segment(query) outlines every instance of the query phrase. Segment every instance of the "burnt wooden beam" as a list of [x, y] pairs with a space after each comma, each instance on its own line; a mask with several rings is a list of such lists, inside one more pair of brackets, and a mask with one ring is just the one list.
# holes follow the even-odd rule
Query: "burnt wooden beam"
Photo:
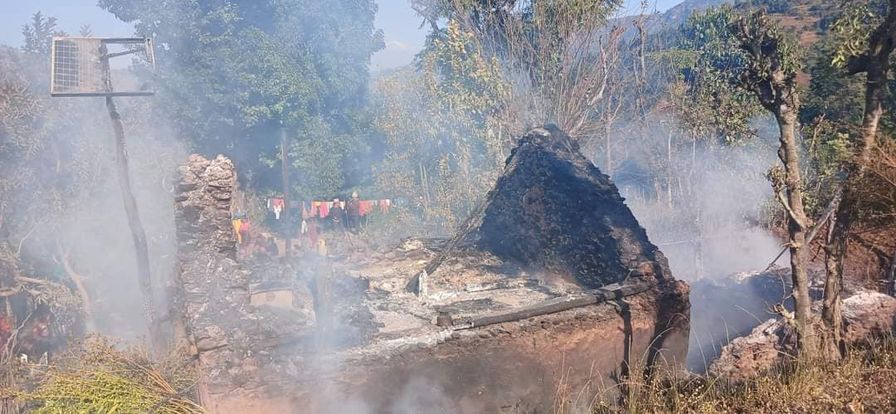
[[455, 323], [454, 330], [469, 329], [515, 321], [546, 315], [597, 304], [638, 294], [648, 290], [649, 286], [645, 284], [632, 284], [628, 285], [612, 284], [601, 288], [589, 291], [583, 294], [552, 299], [541, 303], [506, 312], [502, 312], [484, 316], [464, 319]]

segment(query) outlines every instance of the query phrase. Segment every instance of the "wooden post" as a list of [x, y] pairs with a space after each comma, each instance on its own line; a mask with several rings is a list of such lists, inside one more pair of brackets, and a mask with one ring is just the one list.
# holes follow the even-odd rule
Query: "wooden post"
[[[136, 200], [133, 194], [129, 175], [128, 160], [123, 125], [119, 114], [111, 96], [106, 96], [105, 101], [115, 135], [115, 156], [117, 176], [130, 229], [136, 253], [138, 282], [143, 298], [144, 309], [149, 331], [148, 345], [153, 352], [157, 351], [155, 344], [162, 339], [159, 334], [157, 325], [147, 240], [144, 228], [140, 219]], [[108, 58], [103, 57], [103, 67], [107, 91], [112, 92], [111, 78]], [[101, 50], [102, 56], [106, 55], [106, 48], [104, 45]]]
[[288, 152], [288, 141], [286, 129], [285, 127], [281, 126], [281, 134], [280, 138], [281, 154], [282, 175], [283, 195], [284, 204], [283, 208], [285, 216], [286, 227], [287, 229], [285, 239], [286, 248], [285, 251], [285, 256], [288, 260], [291, 256], [291, 236], [290, 232], [292, 231], [290, 211], [289, 185]]

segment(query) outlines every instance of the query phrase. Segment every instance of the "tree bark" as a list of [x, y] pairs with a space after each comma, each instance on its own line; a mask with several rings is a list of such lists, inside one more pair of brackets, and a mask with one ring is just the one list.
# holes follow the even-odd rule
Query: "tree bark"
[[890, 261], [888, 273], [888, 293], [892, 296], [896, 296], [896, 253], [895, 251]]
[[802, 182], [799, 161], [799, 153], [796, 141], [795, 129], [797, 120], [795, 108], [785, 105], [781, 105], [775, 114], [780, 128], [780, 142], [779, 157], [784, 164], [785, 176], [785, 188], [788, 216], [789, 249], [792, 273], [793, 293], [795, 304], [795, 318], [798, 343], [801, 354], [811, 358], [816, 354], [817, 346], [814, 330], [811, 321], [811, 299], [809, 295], [809, 286], [808, 273], [806, 268], [807, 256], [806, 234], [807, 228], [807, 219], [803, 205]]
[[876, 137], [880, 120], [883, 114], [883, 104], [887, 92], [886, 87], [890, 56], [894, 48], [894, 31], [896, 31], [896, 0], [890, 0], [887, 18], [869, 36], [869, 49], [866, 53], [849, 61], [849, 72], [853, 74], [866, 72], [866, 80], [864, 112], [859, 139], [855, 146], [853, 156], [845, 170], [846, 175], [843, 182], [842, 198], [832, 221], [832, 227], [825, 247], [826, 259], [826, 280], [822, 313], [822, 318], [828, 333], [825, 348], [826, 358], [839, 359], [843, 354], [841, 301], [844, 269], [843, 260], [848, 247], [847, 243], [856, 212], [860, 196], [858, 192], [873, 150], [876, 145]]

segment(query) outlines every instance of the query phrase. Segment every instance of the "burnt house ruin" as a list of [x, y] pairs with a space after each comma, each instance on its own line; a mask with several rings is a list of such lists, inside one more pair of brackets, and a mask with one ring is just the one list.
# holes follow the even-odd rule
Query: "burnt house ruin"
[[228, 210], [236, 175], [231, 163], [223, 157], [210, 161], [194, 155], [182, 169], [176, 217], [180, 243], [179, 308], [184, 332], [198, 354], [203, 403], [213, 412], [389, 412], [413, 410], [431, 412], [542, 412], [565, 400], [570, 407], [590, 404], [593, 393], [609, 390], [629, 372], [664, 365], [679, 366], [685, 363], [689, 330], [688, 285], [672, 277], [665, 257], [648, 239], [610, 180], [579, 153], [576, 143], [556, 128], [544, 127], [527, 132], [507, 160], [505, 171], [483, 203], [455, 237], [448, 240], [410, 239], [387, 253], [373, 253], [345, 262], [324, 254], [279, 265], [286, 270], [263, 272], [235, 260]]

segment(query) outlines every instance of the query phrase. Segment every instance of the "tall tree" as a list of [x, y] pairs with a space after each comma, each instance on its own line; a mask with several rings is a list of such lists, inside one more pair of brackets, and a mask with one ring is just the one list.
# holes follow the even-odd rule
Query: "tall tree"
[[[486, 0], [474, 1], [452, 0], [421, 0], [414, 2], [425, 18], [432, 23], [435, 31], [430, 36], [431, 45], [451, 35], [450, 31], [460, 31], [471, 38], [471, 45], [462, 52], [479, 54], [483, 60], [500, 63], [501, 74], [508, 90], [503, 108], [516, 107], [516, 112], [506, 114], [516, 124], [517, 134], [527, 125], [553, 122], [577, 139], [587, 140], [602, 131], [599, 113], [607, 96], [613, 64], [618, 62], [617, 54], [621, 30], [607, 30], [608, 17], [621, 3], [617, 0], [554, 0], [546, 1]], [[444, 28], [437, 25], [444, 20], [448, 23]]]
[[32, 21], [28, 24], [23, 26], [22, 31], [24, 38], [22, 49], [27, 52], [37, 54], [44, 56], [48, 56], [50, 51], [51, 38], [54, 36], [63, 36], [66, 34], [57, 28], [57, 20], [55, 17], [45, 16], [40, 12], [36, 12], [32, 17]]
[[843, 281], [843, 259], [846, 252], [850, 229], [856, 217], [863, 178], [871, 160], [872, 153], [876, 146], [877, 134], [887, 94], [887, 84], [890, 67], [890, 59], [896, 44], [896, 0], [889, 0], [881, 16], [886, 16], [868, 33], [864, 18], [875, 16], [866, 4], [854, 4], [835, 26], [835, 30], [846, 37], [842, 47], [834, 60], [845, 65], [849, 75], [866, 74], [864, 110], [859, 136], [853, 144], [852, 155], [846, 164], [842, 194], [826, 246], [826, 269], [827, 273], [822, 316], [827, 329], [831, 332], [834, 346], [828, 353], [832, 355], [843, 349], [841, 337], [842, 333], [841, 296]]
[[778, 124], [780, 146], [778, 154], [783, 166], [771, 169], [769, 176], [775, 187], [776, 195], [787, 213], [788, 221], [789, 246], [795, 308], [795, 324], [800, 352], [807, 357], [814, 357], [817, 353], [817, 343], [811, 319], [811, 301], [807, 268], [807, 232], [810, 226], [803, 202], [803, 184], [801, 175], [799, 149], [796, 135], [800, 103], [796, 80], [796, 76], [800, 68], [796, 42], [771, 21], [766, 13], [760, 10], [741, 17], [733, 26], [740, 40], [740, 46], [748, 58], [742, 74], [742, 81], [745, 88], [755, 93], [759, 103], [774, 116]]

